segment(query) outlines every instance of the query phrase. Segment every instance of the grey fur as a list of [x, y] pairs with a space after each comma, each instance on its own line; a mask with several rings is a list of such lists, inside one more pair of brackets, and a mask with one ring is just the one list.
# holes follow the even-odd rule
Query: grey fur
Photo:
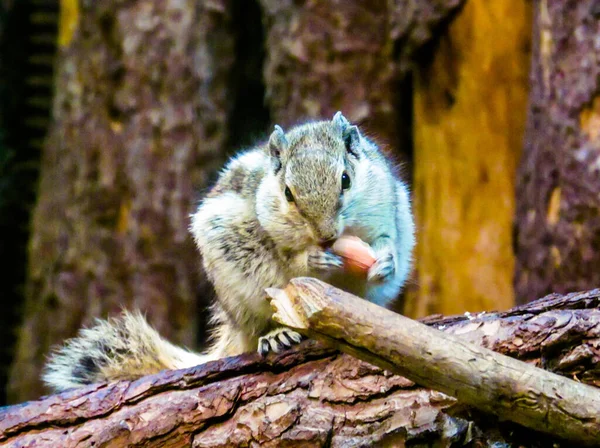
[[337, 111], [332, 120], [332, 123], [344, 134], [345, 130], [349, 127], [351, 126], [350, 122], [348, 121], [341, 111]]
[[283, 154], [285, 153], [287, 149], [289, 144], [286, 138], [285, 134], [283, 130], [279, 125], [275, 125], [274, 130], [271, 135], [269, 139], [268, 146], [270, 154], [272, 158], [273, 167], [277, 173], [281, 167], [282, 163], [281, 159]]
[[210, 359], [175, 346], [161, 338], [157, 332], [149, 326], [145, 318], [138, 312], [124, 313], [120, 318], [105, 320], [97, 320], [95, 327], [80, 330], [78, 337], [72, 339], [53, 353], [49, 362], [45, 367], [42, 378], [46, 384], [58, 391], [78, 387], [97, 382], [107, 380], [134, 379], [140, 376], [151, 374], [164, 369], [174, 369], [206, 362]]
[[[292, 128], [285, 135], [278, 125], [269, 140], [270, 154], [275, 146], [281, 166], [273, 170], [260, 147], [241, 154], [229, 163], [217, 187], [221, 194], [202, 202], [193, 218], [192, 230], [203, 259], [204, 267], [215, 287], [221, 307], [228, 310], [227, 319], [219, 321], [220, 335], [211, 353], [231, 344], [227, 341], [232, 338], [243, 343], [238, 351], [265, 350], [282, 330], [273, 327], [270, 318], [271, 311], [264, 297], [264, 289], [271, 287], [284, 287], [292, 277], [312, 275], [384, 306], [397, 296], [409, 272], [414, 239], [414, 227], [406, 185], [394, 176], [391, 165], [375, 145], [360, 134], [357, 128], [338, 111], [332, 120], [306, 124]], [[371, 245], [377, 254], [378, 260], [370, 271], [367, 281], [350, 277], [342, 271], [339, 257], [321, 248], [318, 242], [338, 237], [345, 232], [358, 236]], [[226, 175], [233, 170], [243, 178], [249, 178], [259, 171], [261, 180], [256, 189], [240, 195], [232, 191], [233, 178]], [[351, 188], [342, 194], [340, 178], [345, 170], [352, 180]], [[295, 199], [289, 204], [283, 193], [287, 186]], [[210, 224], [217, 216], [227, 224], [217, 228]], [[232, 353], [219, 351], [219, 356]]]
[[353, 125], [342, 115], [341, 111], [338, 111], [334, 116], [332, 122], [335, 127], [339, 130], [345, 143], [347, 148], [354, 156], [358, 157], [360, 151], [358, 147], [360, 146], [360, 135], [359, 130], [357, 126]]

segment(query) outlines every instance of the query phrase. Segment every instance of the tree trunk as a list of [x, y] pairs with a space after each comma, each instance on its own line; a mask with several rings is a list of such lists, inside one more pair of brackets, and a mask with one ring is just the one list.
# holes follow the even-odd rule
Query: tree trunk
[[[164, 372], [135, 381], [96, 385], [67, 392], [3, 410], [0, 414], [0, 446], [26, 446], [32, 443], [40, 447], [104, 446], [109, 447], [134, 446], [176, 446], [217, 447], [246, 446], [260, 443], [266, 446], [402, 446], [418, 444], [422, 446], [448, 446], [452, 444], [490, 446], [496, 443], [530, 447], [574, 446], [506, 422], [499, 422], [489, 415], [459, 405], [453, 398], [419, 386], [401, 377], [309, 340], [296, 350], [261, 358], [256, 354], [243, 355], [184, 370]], [[432, 316], [423, 322], [462, 339], [596, 387], [600, 386], [600, 290], [566, 296], [551, 296], [507, 312], [443, 318]]]
[[432, 51], [430, 62], [424, 55], [421, 66], [415, 71], [414, 108], [414, 200], [417, 223], [416, 278], [416, 292], [410, 293], [405, 312], [412, 316], [422, 316], [433, 313], [454, 313], [492, 309], [506, 309], [513, 305], [514, 257], [512, 247], [512, 233], [514, 213], [514, 179], [521, 148], [527, 99], [531, 13], [531, 2], [524, 0], [469, 0], [457, 15]]
[[597, 1], [589, 0], [570, 2], [563, 0], [539, 0], [534, 2], [535, 14], [531, 79], [532, 85], [523, 159], [518, 173], [516, 229], [516, 249], [517, 259], [515, 283], [517, 299], [523, 303], [549, 291], [565, 292], [600, 286], [600, 145], [600, 87], [597, 82], [600, 72], [599, 48], [600, 36], [600, 7]]
[[227, 79], [234, 55], [227, 1], [201, 2], [113, 1], [96, 2], [63, 2], [53, 126], [44, 149], [38, 203], [34, 213], [27, 290], [26, 320], [22, 328], [10, 382], [10, 400], [19, 401], [39, 396], [42, 391], [39, 380], [40, 370], [51, 345], [60, 343], [97, 316], [119, 311], [120, 307], [141, 309], [164, 336], [192, 346], [197, 322], [198, 255], [188, 234], [188, 216], [193, 210], [198, 191], [206, 185], [208, 176], [221, 164], [230, 102]]
[[431, 39], [433, 29], [461, 4], [462, 0], [422, 1], [393, 0], [365, 0], [326, 2], [315, 1], [299, 2], [282, 2], [278, 0], [260, 0], [264, 13], [267, 32], [266, 44], [268, 51], [265, 72], [268, 100], [273, 120], [284, 127], [304, 118], [331, 117], [340, 109], [351, 120], [362, 124], [376, 141], [394, 148], [397, 154], [407, 156], [411, 149], [399, 146], [407, 140], [404, 118], [401, 112], [405, 107], [402, 102], [411, 100], [404, 96], [401, 80], [410, 67], [415, 51]]

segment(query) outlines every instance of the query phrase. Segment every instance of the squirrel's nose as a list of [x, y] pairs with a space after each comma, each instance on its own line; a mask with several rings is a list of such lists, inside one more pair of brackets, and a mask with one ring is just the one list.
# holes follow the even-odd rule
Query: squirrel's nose
[[334, 243], [338, 236], [336, 229], [326, 229], [328, 230], [319, 232], [319, 244], [324, 247], [330, 246]]
[[333, 240], [337, 239], [338, 235], [338, 230], [337, 226], [334, 221], [329, 220], [316, 227], [316, 235], [321, 245], [324, 245], [328, 243], [333, 243]]

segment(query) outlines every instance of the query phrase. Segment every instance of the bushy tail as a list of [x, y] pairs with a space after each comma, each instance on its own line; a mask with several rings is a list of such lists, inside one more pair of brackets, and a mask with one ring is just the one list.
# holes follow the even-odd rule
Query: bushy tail
[[80, 330], [79, 335], [67, 341], [65, 345], [52, 354], [45, 368], [42, 378], [46, 384], [56, 391], [60, 391], [99, 382], [135, 379], [167, 369], [177, 369], [195, 366], [209, 361], [215, 358], [209, 355], [200, 355], [178, 347], [163, 339], [147, 322], [140, 312], [131, 313], [125, 312], [120, 317], [106, 320], [98, 320], [94, 327]]

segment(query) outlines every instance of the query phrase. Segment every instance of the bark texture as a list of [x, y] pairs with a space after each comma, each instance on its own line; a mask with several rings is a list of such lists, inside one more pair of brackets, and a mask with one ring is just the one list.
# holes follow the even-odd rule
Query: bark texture
[[516, 231], [516, 249], [517, 259], [515, 281], [516, 294], [519, 301], [524, 302], [552, 291], [567, 292], [600, 286], [600, 132], [600, 87], [598, 83], [600, 72], [600, 4], [594, 0], [586, 0], [577, 2], [558, 0], [538, 0], [533, 3], [535, 13], [530, 103], [523, 158], [518, 173]]
[[410, 67], [415, 51], [429, 40], [436, 26], [461, 4], [461, 0], [413, 1], [403, 0], [367, 0], [324, 2], [311, 0], [300, 2], [272, 0], [260, 0], [265, 18], [268, 54], [265, 69], [267, 96], [273, 120], [283, 126], [292, 124], [303, 118], [330, 117], [338, 110], [342, 110], [349, 119], [364, 124], [372, 136], [381, 142], [398, 148], [402, 126], [399, 102], [410, 100], [402, 97], [401, 79]]
[[[135, 381], [92, 386], [5, 409], [0, 413], [0, 446], [95, 446], [118, 447], [126, 445], [143, 447], [162, 446], [231, 447], [262, 443], [267, 446], [449, 446], [453, 443], [486, 446], [502, 442], [525, 447], [574, 446], [510, 424], [498, 422], [491, 417], [456, 404], [455, 400], [443, 394], [419, 387], [408, 380], [309, 341], [297, 350], [262, 359], [254, 354], [227, 359], [190, 369], [165, 372]], [[564, 296], [553, 295], [507, 312], [449, 317], [432, 316], [422, 321], [468, 341], [591, 385], [600, 386], [600, 290]]]
[[435, 313], [446, 314], [495, 309], [507, 309], [514, 304], [513, 281], [515, 261], [512, 246], [512, 237], [515, 203], [514, 195], [516, 171], [521, 149], [527, 105], [531, 31], [531, 3], [526, 0], [469, 0], [454, 18], [431, 52], [431, 61], [423, 55], [421, 64], [414, 74], [414, 200], [417, 223], [416, 275], [418, 287], [409, 295], [405, 311], [410, 316], [419, 317]]
[[163, 335], [188, 345], [195, 344], [199, 258], [188, 235], [188, 215], [193, 210], [199, 189], [206, 185], [209, 173], [221, 164], [230, 101], [227, 85], [228, 74], [234, 58], [227, 1], [199, 2], [115, 1], [63, 3], [61, 26], [69, 25], [71, 32], [61, 30], [61, 48], [57, 66], [54, 124], [44, 149], [38, 203], [34, 213], [30, 255], [26, 315], [10, 380], [10, 399], [17, 402], [41, 395], [40, 370], [50, 346], [61, 342], [95, 317], [118, 311], [121, 307], [142, 309]]
[[295, 278], [283, 289], [271, 288], [267, 290], [274, 313], [273, 318], [276, 322], [300, 332], [313, 339], [320, 340], [362, 360], [405, 377], [418, 384], [453, 396], [461, 403], [496, 416], [500, 419], [516, 422], [528, 428], [588, 446], [597, 444], [600, 439], [600, 391], [596, 389], [465, 341], [460, 338], [427, 326], [343, 291], [314, 278]]

